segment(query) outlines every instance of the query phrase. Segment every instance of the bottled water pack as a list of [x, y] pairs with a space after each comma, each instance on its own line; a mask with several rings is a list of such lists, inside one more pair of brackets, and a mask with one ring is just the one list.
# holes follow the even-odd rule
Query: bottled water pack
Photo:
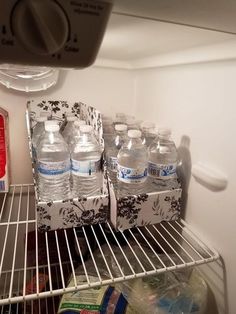
[[59, 132], [59, 125], [54, 123], [49, 123], [52, 121], [45, 121], [45, 132], [41, 139], [36, 151], [37, 155], [38, 184], [40, 198], [45, 201], [50, 201], [61, 200], [69, 198], [70, 194], [70, 184], [69, 180], [70, 176], [70, 158], [68, 146], [62, 136]]
[[177, 150], [175, 144], [171, 138], [171, 130], [166, 128], [161, 128], [163, 129], [159, 129], [157, 138], [153, 142], [149, 147], [148, 152], [148, 170], [149, 182], [152, 186], [153, 183], [155, 187], [156, 184], [165, 184], [165, 181], [176, 178], [177, 157]]
[[142, 135], [141, 131], [137, 130], [128, 130], [128, 141], [124, 143], [118, 154], [118, 172], [117, 176], [119, 181], [118, 186], [119, 193], [122, 195], [136, 194], [145, 193], [145, 184], [147, 177], [147, 160], [148, 154], [146, 146], [142, 142], [141, 135]]
[[72, 187], [73, 195], [77, 196], [78, 194], [88, 196], [96, 195], [100, 194], [101, 187], [102, 183], [101, 162], [102, 153], [100, 144], [99, 144], [94, 135], [92, 126], [86, 125], [82, 125], [80, 128], [80, 136], [76, 139], [71, 152], [72, 181]]
[[110, 146], [107, 147], [106, 152], [106, 157], [108, 173], [110, 178], [114, 185], [116, 184], [117, 180], [117, 156], [120, 149], [127, 139], [127, 125], [122, 124], [119, 124], [115, 125], [115, 135], [112, 140]]

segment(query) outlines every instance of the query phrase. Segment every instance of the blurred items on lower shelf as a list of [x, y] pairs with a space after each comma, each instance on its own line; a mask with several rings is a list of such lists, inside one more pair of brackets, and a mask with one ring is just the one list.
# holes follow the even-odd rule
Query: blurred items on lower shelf
[[[84, 291], [68, 293], [63, 296], [60, 303], [58, 313], [91, 313], [102, 314], [115, 313], [119, 314], [128, 313], [141, 313], [164, 314], [170, 313], [174, 314], [183, 313], [203, 313], [206, 305], [207, 291], [207, 285], [199, 273], [195, 268], [191, 268], [172, 272], [168, 272], [154, 276], [139, 278], [114, 284], [107, 286], [97, 287]], [[106, 246], [102, 246], [94, 252], [92, 258], [86, 261], [86, 268], [88, 271], [85, 275], [81, 275], [83, 272], [83, 265], [79, 266], [71, 276], [68, 287], [73, 287], [76, 281], [81, 283], [90, 281], [91, 285], [102, 278], [104, 280], [112, 275], [117, 277], [121, 273], [126, 274], [129, 270], [129, 264], [122, 264], [117, 251], [113, 257]], [[139, 267], [148, 267], [147, 261], [137, 245], [133, 245], [133, 250], [136, 251], [140, 259], [140, 263], [134, 270], [138, 272]], [[127, 257], [130, 261], [131, 265], [135, 265], [134, 261], [135, 257], [126, 246], [123, 249]], [[156, 255], [149, 251], [149, 259], [155, 259]], [[160, 260], [166, 260], [165, 255], [159, 254]], [[94, 267], [94, 260], [96, 260], [96, 264], [99, 274]], [[104, 265], [104, 255], [106, 259], [106, 263]], [[118, 247], [113, 250], [119, 251]], [[175, 260], [175, 256], [170, 257]]]
[[[34, 308], [30, 313], [56, 313], [60, 301], [57, 296], [67, 293], [72, 293], [92, 288], [97, 290], [104, 286], [109, 286], [113, 287], [126, 298], [131, 294], [123, 282], [130, 281], [132, 287], [136, 285], [132, 280], [137, 280], [137, 285], [145, 285], [143, 278], [151, 278], [151, 276], [160, 276], [165, 273], [178, 270], [178, 271], [217, 260], [220, 256], [215, 250], [207, 245], [195, 234], [187, 223], [181, 220], [134, 228], [123, 231], [116, 231], [109, 223], [85, 226], [77, 228], [50, 231], [43, 233], [37, 231], [36, 212], [29, 210], [35, 206], [34, 194], [30, 185], [18, 185], [12, 187], [9, 193], [0, 200], [2, 209], [0, 216], [0, 297], [1, 314], [4, 306], [11, 304], [10, 309], [14, 311], [14, 303], [25, 302], [25, 308]], [[166, 303], [169, 299], [168, 307], [173, 308], [172, 294], [175, 298], [174, 292], [168, 290], [163, 302]], [[180, 296], [186, 292], [182, 284]], [[49, 310], [51, 300], [52, 301], [53, 311]], [[48, 311], [42, 310], [44, 305], [48, 307]], [[128, 298], [129, 305], [134, 307]], [[184, 302], [190, 302], [183, 298]]]

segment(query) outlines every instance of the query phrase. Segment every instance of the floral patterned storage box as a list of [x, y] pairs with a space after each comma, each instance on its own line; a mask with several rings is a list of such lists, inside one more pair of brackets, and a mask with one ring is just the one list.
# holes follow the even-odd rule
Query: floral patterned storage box
[[108, 180], [109, 185], [110, 203], [110, 219], [114, 227], [119, 230], [123, 230], [138, 226], [142, 226], [159, 223], [165, 220], [165, 221], [178, 220], [180, 213], [180, 202], [182, 190], [179, 182], [177, 179], [166, 183], [165, 187], [160, 187], [159, 191], [145, 194], [127, 196], [125, 197], [118, 197], [110, 180]]
[[92, 125], [97, 137], [103, 146], [101, 114], [95, 108], [88, 106], [80, 102], [78, 103], [70, 103], [66, 101], [43, 101], [39, 102], [35, 101], [29, 101], [27, 105], [27, 110], [26, 115], [30, 152], [32, 160], [32, 168], [35, 187], [37, 212], [37, 222], [39, 231], [44, 231], [77, 227], [90, 224], [102, 223], [107, 221], [109, 212], [109, 200], [106, 175], [104, 174], [103, 186], [101, 190], [101, 195], [84, 198], [75, 198], [62, 201], [56, 201], [47, 203], [39, 200], [37, 190], [37, 185], [35, 173], [35, 165], [33, 161], [32, 154], [31, 137], [33, 129], [36, 124], [35, 118], [39, 116], [44, 112], [50, 119], [58, 120], [61, 125], [63, 123], [67, 114], [74, 114], [87, 122], [87, 124]]

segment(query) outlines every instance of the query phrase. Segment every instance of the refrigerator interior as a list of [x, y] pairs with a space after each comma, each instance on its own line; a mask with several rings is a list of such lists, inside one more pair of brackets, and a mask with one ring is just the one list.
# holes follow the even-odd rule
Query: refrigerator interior
[[[189, 160], [194, 165], [201, 162], [225, 174], [229, 180], [225, 191], [214, 192], [201, 185], [192, 177], [189, 168], [187, 175], [189, 179], [187, 206], [183, 215], [186, 221], [209, 243], [219, 252], [223, 259], [226, 268], [218, 261], [202, 268], [208, 278], [220, 313], [233, 313], [236, 306], [234, 291], [236, 277], [234, 269], [236, 261], [235, 244], [235, 215], [236, 202], [233, 194], [236, 188], [235, 171], [236, 150], [234, 145], [236, 129], [235, 119], [236, 115], [235, 109], [236, 41], [234, 35], [133, 17], [112, 15], [98, 58], [94, 66], [83, 70], [61, 70], [58, 84], [47, 91], [33, 94], [24, 94], [11, 91], [2, 86], [0, 90], [0, 105], [10, 113], [10, 150], [12, 183], [32, 183], [32, 178], [25, 118], [26, 101], [33, 98], [37, 100], [46, 99], [55, 99], [79, 101], [92, 105], [107, 115], [114, 115], [117, 111], [135, 115], [139, 119], [156, 122], [158, 126], [166, 126], [171, 127], [176, 145], [180, 147], [184, 137], [189, 142]], [[211, 313], [216, 313], [213, 307]]]

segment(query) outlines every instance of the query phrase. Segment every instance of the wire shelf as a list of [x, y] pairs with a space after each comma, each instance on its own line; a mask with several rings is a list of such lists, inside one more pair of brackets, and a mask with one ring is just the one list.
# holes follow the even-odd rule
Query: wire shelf
[[[39, 233], [36, 220], [34, 190], [32, 185], [12, 185], [8, 193], [0, 195], [1, 206], [0, 221], [0, 305], [22, 302], [57, 296], [67, 292], [71, 292], [120, 282], [136, 278], [155, 275], [168, 271], [172, 271], [211, 262], [219, 258], [219, 254], [207, 245], [193, 232], [188, 224], [182, 220], [171, 222], [165, 222], [155, 225], [132, 229], [121, 232], [114, 231], [109, 223], [98, 225]], [[41, 274], [47, 275], [47, 284], [42, 286], [40, 279]], [[72, 280], [73, 284], [68, 286], [68, 279]], [[32, 281], [31, 290], [27, 288]], [[91, 280], [92, 276], [97, 280]], [[82, 276], [86, 280], [81, 280]]]

